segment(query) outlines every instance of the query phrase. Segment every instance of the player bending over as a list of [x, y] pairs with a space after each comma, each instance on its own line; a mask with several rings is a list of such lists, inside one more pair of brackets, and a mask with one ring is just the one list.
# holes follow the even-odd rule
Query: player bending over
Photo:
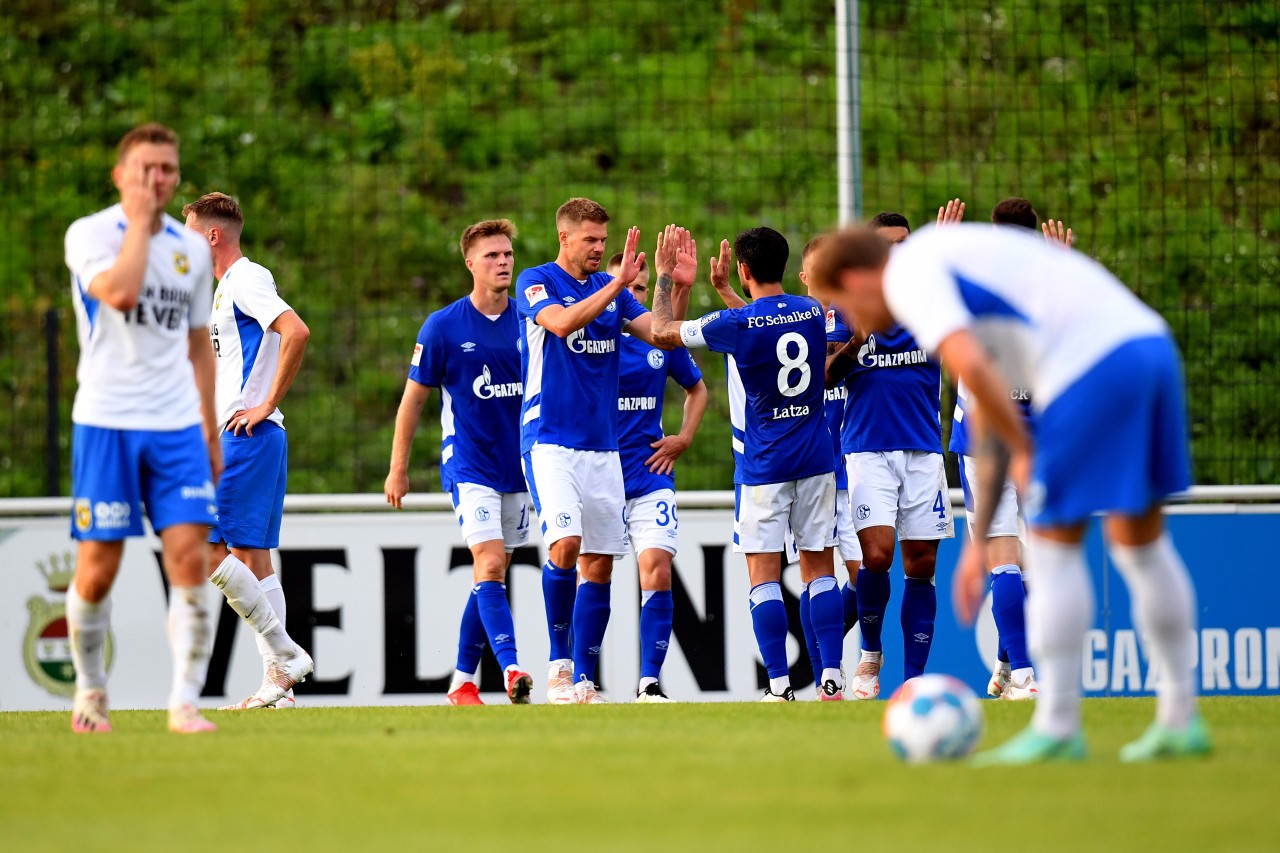
[[472, 293], [429, 315], [419, 332], [397, 416], [389, 470], [384, 489], [388, 503], [399, 509], [409, 488], [408, 467], [413, 437], [431, 387], [440, 388], [442, 433], [441, 476], [443, 488], [450, 493], [466, 544], [472, 552], [474, 584], [462, 614], [456, 669], [447, 695], [453, 705], [481, 705], [476, 674], [487, 641], [504, 673], [504, 687], [511, 703], [529, 704], [533, 681], [519, 666], [512, 614], [507, 596], [506, 577], [513, 549], [527, 544], [531, 512], [519, 460], [519, 415], [522, 387], [519, 347], [519, 321], [514, 301], [508, 296], [514, 265], [512, 242], [518, 232], [510, 221], [501, 219], [476, 222], [464, 231], [460, 241], [464, 262], [472, 277]]
[[[1123, 762], [1206, 754], [1213, 746], [1197, 708], [1193, 676], [1195, 595], [1188, 573], [1163, 525], [1162, 500], [1189, 485], [1190, 475], [1183, 382], [1179, 355], [1165, 322], [1098, 263], [1017, 229], [961, 225], [922, 233], [894, 252], [872, 231], [860, 227], [839, 232], [820, 251], [813, 273], [817, 286], [872, 330], [903, 323], [969, 390], [968, 427], [977, 463], [977, 514], [954, 580], [957, 615], [970, 622], [984, 591], [987, 539], [1007, 471], [1019, 485], [1031, 527], [1026, 550], [1036, 576], [1028, 591], [1027, 628], [1041, 693], [1029, 728], [1004, 745], [977, 758], [981, 764], [1023, 764], [1084, 757], [1080, 715], [1082, 646], [1094, 615], [1094, 598], [1082, 543], [1091, 514], [1102, 511], [1110, 554], [1131, 592], [1136, 626], [1148, 640], [1159, 672], [1156, 719], [1143, 736], [1120, 750]], [[1035, 448], [1010, 393], [1023, 387], [1032, 395]]]

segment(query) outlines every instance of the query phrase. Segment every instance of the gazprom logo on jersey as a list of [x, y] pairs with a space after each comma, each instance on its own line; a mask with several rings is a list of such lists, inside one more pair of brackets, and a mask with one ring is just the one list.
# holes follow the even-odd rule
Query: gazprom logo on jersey
[[848, 396], [847, 386], [842, 383], [835, 388], [825, 389], [825, 393], [824, 398], [826, 402], [843, 401], [847, 400]]
[[875, 335], [870, 335], [859, 351], [857, 360], [860, 365], [866, 367], [897, 367], [901, 366], [927, 363], [928, 359], [927, 352], [923, 349], [917, 349], [905, 352], [877, 355]]
[[522, 382], [516, 382], [493, 384], [490, 370], [486, 364], [483, 368], [481, 373], [473, 383], [473, 391], [476, 396], [481, 399], [516, 397], [522, 396]]
[[616, 351], [616, 339], [599, 340], [586, 338], [586, 329], [579, 329], [570, 335], [566, 340], [566, 346], [572, 352], [580, 354], [607, 354]]
[[619, 411], [649, 411], [657, 409], [657, 399], [654, 395], [645, 397], [620, 397], [618, 401], [618, 407]]
[[[768, 326], [796, 324], [811, 318], [821, 317], [821, 309], [816, 305], [812, 308], [799, 311], [794, 311], [787, 314], [753, 316], [748, 318], [748, 328], [762, 328]], [[786, 303], [778, 303], [782, 306]]]

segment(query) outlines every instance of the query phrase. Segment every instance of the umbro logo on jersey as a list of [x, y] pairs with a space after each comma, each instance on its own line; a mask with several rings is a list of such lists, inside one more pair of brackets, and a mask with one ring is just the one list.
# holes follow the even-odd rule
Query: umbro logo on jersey
[[468, 341], [461, 344], [462, 350], [466, 353], [471, 353], [475, 350], [476, 346], [475, 342]]
[[575, 297], [571, 296], [564, 296], [562, 301], [567, 304], [572, 304], [576, 301]]
[[930, 635], [922, 632], [920, 632], [913, 635], [913, 638], [918, 642], [924, 643], [930, 641]]

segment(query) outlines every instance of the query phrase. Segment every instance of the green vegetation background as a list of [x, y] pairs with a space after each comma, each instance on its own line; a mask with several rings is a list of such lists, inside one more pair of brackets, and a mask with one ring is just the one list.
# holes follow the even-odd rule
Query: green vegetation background
[[[210, 190], [230, 191], [246, 208], [246, 252], [275, 271], [282, 292], [314, 330], [307, 361], [287, 403], [293, 492], [378, 491], [385, 475], [393, 420], [414, 338], [424, 315], [462, 295], [470, 285], [455, 244], [462, 227], [477, 219], [507, 215], [521, 227], [516, 260], [524, 267], [555, 257], [554, 209], [571, 194], [593, 196], [612, 210], [617, 230], [639, 224], [647, 249], [658, 227], [673, 219], [694, 229], [704, 261], [720, 238], [764, 222], [793, 240], [792, 286], [802, 243], [834, 222], [837, 213], [835, 27], [831, 2], [715, 0], [685, 5], [646, 0], [485, 0], [481, 2], [316, 0], [196, 2], [8, 0], [0, 9], [0, 386], [0, 497], [46, 494], [46, 359], [41, 317], [52, 308], [60, 320], [59, 491], [65, 495], [76, 345], [61, 238], [70, 221], [116, 200], [109, 178], [115, 142], [133, 124], [156, 119], [174, 126], [183, 138], [184, 180], [172, 210]], [[1001, 197], [1018, 193], [1074, 228], [1081, 248], [1107, 264], [1168, 318], [1186, 355], [1198, 483], [1276, 483], [1280, 474], [1280, 2], [904, 1], [860, 4], [864, 210], [897, 209], [923, 225], [947, 197], [962, 197], [977, 220]], [[718, 357], [698, 357], [714, 392], [702, 434], [680, 468], [685, 488], [726, 488], [731, 480], [727, 408]], [[415, 447], [414, 489], [438, 489], [438, 422], [426, 416]], [[694, 310], [711, 310], [709, 289], [695, 296]], [[668, 405], [669, 430], [679, 421], [679, 405]]]

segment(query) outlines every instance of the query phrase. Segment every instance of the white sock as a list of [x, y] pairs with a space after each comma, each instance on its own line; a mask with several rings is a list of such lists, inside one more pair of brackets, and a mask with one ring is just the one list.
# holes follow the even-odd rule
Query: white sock
[[1025, 684], [1027, 680], [1034, 677], [1034, 668], [1030, 667], [1024, 667], [1011, 671], [1010, 678], [1012, 683], [1020, 684]]
[[477, 678], [476, 673], [467, 673], [456, 669], [450, 683], [449, 692], [452, 692], [465, 683], [477, 683]]
[[882, 652], [875, 651], [875, 652], [863, 649], [860, 653], [860, 662], [882, 662]]
[[821, 678], [821, 683], [825, 683], [828, 681], [834, 681], [843, 690], [843, 679], [841, 671], [837, 668], [827, 668], [822, 671]]
[[1195, 626], [1196, 597], [1189, 575], [1167, 532], [1146, 546], [1133, 547], [1112, 544], [1109, 550], [1118, 570], [1126, 582], [1131, 595], [1133, 620], [1145, 642], [1150, 643], [1150, 655], [1157, 668], [1157, 722], [1176, 729], [1186, 726], [1195, 710], [1196, 700], [1193, 673], [1195, 651], [1192, 636]]
[[173, 685], [169, 700], [170, 710], [186, 704], [196, 705], [203, 688], [210, 656], [212, 635], [209, 615], [204, 599], [205, 585], [193, 587], [170, 587], [168, 619], [168, 631], [173, 660]]
[[95, 603], [84, 601], [77, 593], [73, 582], [66, 594], [66, 613], [72, 658], [75, 670], [77, 691], [106, 687], [105, 646], [109, 626], [111, 606], [109, 597]]
[[1040, 694], [1032, 719], [1032, 726], [1037, 732], [1057, 738], [1066, 738], [1076, 733], [1080, 726], [1080, 707], [1083, 640], [1094, 616], [1094, 593], [1082, 545], [1059, 543], [1031, 534], [1027, 542], [1027, 562], [1035, 571], [1036, 583], [1028, 587], [1027, 624], [1029, 647], [1035, 665]]
[[1007, 675], [1010, 673], [1010, 662], [997, 659], [994, 664], [993, 671], [1000, 671]]
[[261, 640], [259, 647], [260, 651], [265, 646], [269, 655], [275, 657], [289, 657], [295, 653], [295, 644], [288, 636], [252, 572], [242, 561], [229, 553], [210, 578], [211, 582], [222, 591], [233, 610], [246, 620]]
[[281, 625], [287, 627], [286, 599], [278, 575], [272, 573], [259, 581], [259, 586], [266, 597]]
[[775, 678], [770, 678], [769, 683], [770, 692], [781, 697], [791, 687], [789, 675]]
[[644, 677], [639, 680], [637, 694], [643, 693], [649, 684], [658, 684], [658, 678], [648, 677]]

